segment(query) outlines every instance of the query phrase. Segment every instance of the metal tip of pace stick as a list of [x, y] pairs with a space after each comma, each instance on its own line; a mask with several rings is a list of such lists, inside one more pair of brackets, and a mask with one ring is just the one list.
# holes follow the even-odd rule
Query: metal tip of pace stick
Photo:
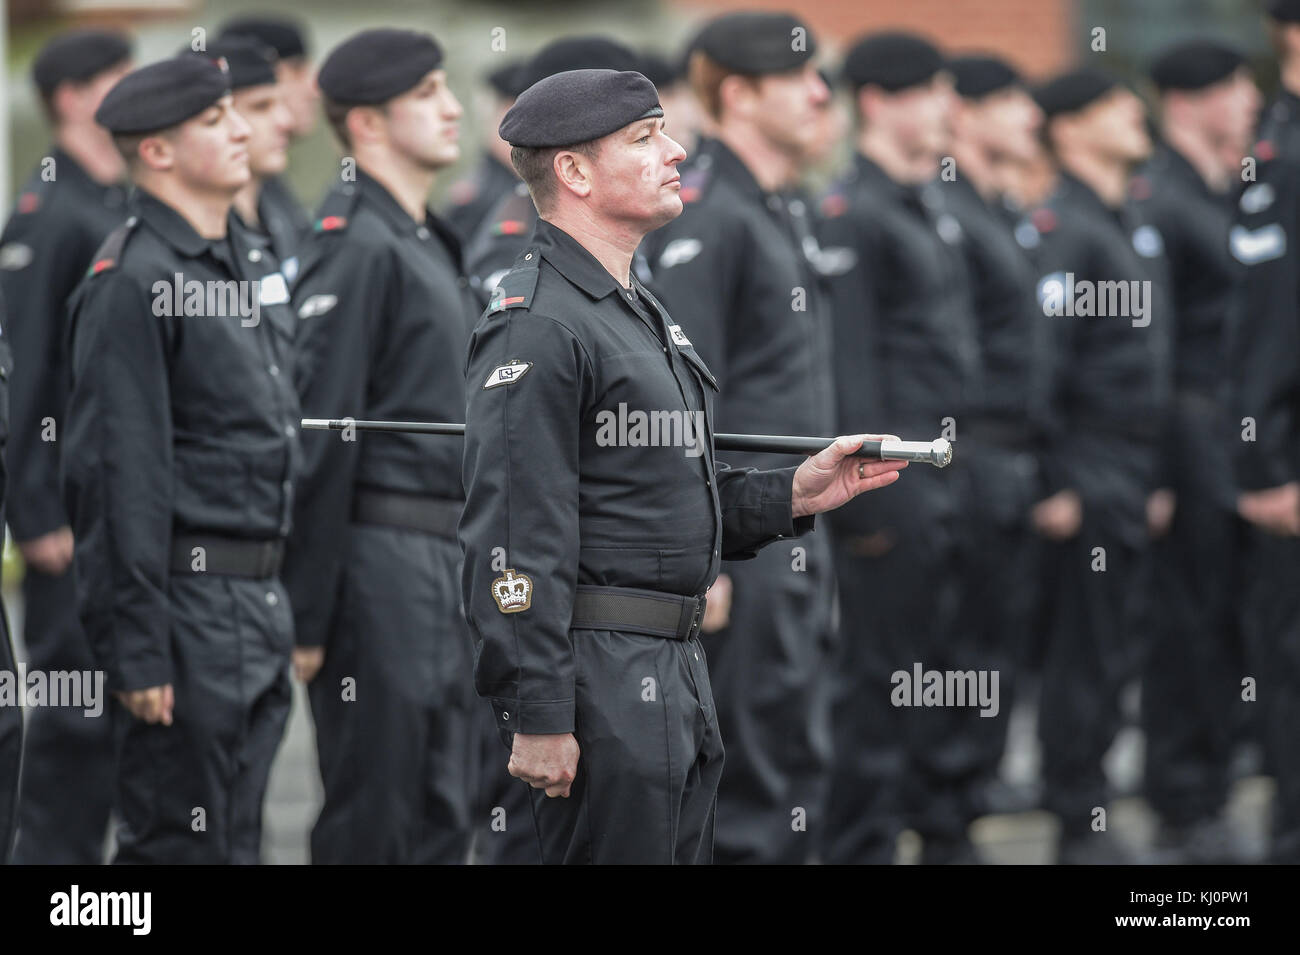
[[331, 421], [327, 419], [317, 419], [303, 418], [300, 422], [301, 428], [307, 430], [330, 430]]
[[936, 438], [931, 445], [931, 456], [930, 463], [939, 468], [943, 468], [949, 465], [952, 459], [952, 447], [951, 442], [943, 438]]

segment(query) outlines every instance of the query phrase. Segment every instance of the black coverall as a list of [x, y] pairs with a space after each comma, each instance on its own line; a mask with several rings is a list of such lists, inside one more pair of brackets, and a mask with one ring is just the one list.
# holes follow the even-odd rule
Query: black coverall
[[[1254, 152], [1257, 179], [1242, 191], [1230, 242], [1234, 257], [1246, 267], [1232, 317], [1230, 357], [1236, 478], [1242, 492], [1274, 488], [1300, 480], [1300, 303], [1297, 290], [1300, 273], [1297, 244], [1300, 239], [1300, 98], [1285, 90], [1267, 111]], [[1246, 674], [1257, 678], [1257, 697], [1262, 708], [1266, 753], [1277, 781], [1271, 852], [1272, 862], [1300, 863], [1300, 753], [1295, 744], [1295, 731], [1300, 715], [1300, 539], [1274, 536], [1252, 527], [1247, 547], [1244, 605], [1250, 665]]]
[[445, 219], [456, 229], [464, 242], [473, 237], [484, 220], [492, 211], [505, 194], [511, 191], [519, 181], [513, 169], [486, 152], [470, 174], [452, 185], [449, 191], [449, 202], [444, 212]]
[[[23, 723], [22, 710], [17, 706], [0, 706], [0, 865], [8, 863], [17, 819], [19, 773], [22, 751]], [[6, 463], [3, 453], [9, 437], [9, 381], [12, 370], [12, 358], [5, 327], [7, 320], [3, 298], [0, 294], [0, 516], [2, 516], [7, 479]], [[0, 605], [0, 673], [17, 684], [17, 671], [6, 615]]]
[[[12, 383], [12, 441], [8, 452], [13, 478], [7, 517], [15, 540], [27, 542], [69, 524], [59, 492], [59, 459], [66, 435], [65, 409], [69, 368], [64, 343], [66, 302], [106, 235], [126, 218], [126, 191], [121, 187], [99, 185], [67, 152], [51, 150], [53, 164], [34, 173], [20, 191], [16, 210], [0, 240], [0, 286], [7, 301], [15, 370]], [[103, 858], [113, 787], [112, 742], [108, 719], [87, 718], [79, 708], [38, 706], [28, 713], [16, 862], [31, 864], [99, 864]], [[56, 576], [28, 566], [23, 577], [24, 637], [30, 668], [45, 671], [86, 671], [94, 666], [84, 631], [77, 618], [73, 567]]]
[[1171, 357], [1174, 389], [1158, 484], [1173, 490], [1177, 501], [1170, 531], [1152, 543], [1152, 589], [1145, 615], [1148, 638], [1143, 676], [1142, 715], [1146, 741], [1145, 787], [1147, 799], [1167, 826], [1180, 827], [1212, 819], [1227, 802], [1233, 729], [1240, 721], [1242, 657], [1238, 602], [1242, 529], [1237, 517], [1231, 449], [1239, 438], [1225, 401], [1226, 363], [1224, 345], [1228, 315], [1240, 268], [1227, 248], [1235, 197], [1212, 192], [1189, 162], [1173, 148], [1164, 144], [1134, 186], [1151, 197], [1146, 206], [1164, 241], [1168, 263], [1174, 336]]
[[[531, 792], [544, 863], [708, 863], [712, 854], [714, 813], [723, 752], [705, 657], [695, 626], [680, 640], [614, 628], [570, 629], [577, 601], [595, 587], [651, 594], [653, 602], [673, 605], [706, 592], [722, 561], [752, 555], [764, 544], [811, 530], [813, 519], [791, 519], [792, 470], [735, 470], [715, 462], [708, 414], [718, 387], [681, 329], [635, 279], [626, 290], [574, 238], [544, 220], [471, 337], [467, 375], [466, 504], [459, 533], [465, 556], [463, 597], [477, 646], [476, 687], [491, 702], [505, 743], [515, 734], [574, 734], [582, 752], [569, 799]], [[660, 427], [654, 445], [644, 429], [611, 427], [620, 410], [700, 423], [699, 443], [665, 440]], [[520, 588], [515, 603], [506, 604], [501, 587]]]
[[[715, 410], [716, 426], [726, 432], [824, 435], [835, 431], [828, 306], [817, 274], [801, 243], [810, 234], [803, 200], [764, 191], [740, 158], [721, 141], [707, 139], [682, 177], [683, 215], [649, 236], [642, 246], [654, 272], [653, 290], [713, 372], [721, 390]], [[754, 560], [723, 564], [734, 585], [729, 626], [703, 637], [710, 651], [719, 723], [727, 741], [727, 764], [720, 787], [714, 859], [720, 863], [801, 863], [813, 853], [809, 834], [823, 827], [830, 755], [829, 666], [834, 588], [831, 546], [824, 533], [781, 547], [768, 547]], [[739, 454], [730, 458], [735, 465], [774, 469], [790, 462], [779, 455]], [[858, 431], [884, 426], [860, 419]]]
[[[1169, 391], [1169, 343], [1174, 319], [1168, 303], [1162, 243], [1158, 232], [1145, 218], [1141, 204], [1130, 201], [1114, 210], [1078, 179], [1064, 174], [1056, 193], [1034, 217], [1042, 240], [1035, 253], [1042, 319], [1050, 330], [1049, 407], [1051, 416], [1043, 461], [1043, 497], [1072, 487], [1082, 499], [1082, 526], [1073, 538], [1045, 546], [1045, 595], [1051, 610], [1044, 651], [1038, 728], [1042, 746], [1043, 805], [1061, 817], [1064, 843], [1089, 835], [1095, 809], [1108, 803], [1102, 759], [1119, 727], [1118, 690], [1136, 671], [1142, 639], [1136, 621], [1148, 541], [1145, 507], [1148, 495], [1156, 488]], [[1131, 315], [1048, 315], [1067, 299], [1078, 302], [1086, 287], [1101, 290], [1100, 282], [1150, 282], [1145, 319]]]
[[[311, 835], [314, 863], [459, 863], [467, 861], [476, 760], [475, 714], [485, 709], [472, 693], [472, 648], [458, 594], [460, 555], [454, 533], [462, 504], [460, 439], [412, 435], [313, 433], [304, 442], [307, 460], [286, 570], [297, 626], [297, 644], [326, 647], [323, 668], [309, 686], [326, 801]], [[464, 413], [463, 355], [478, 308], [461, 270], [459, 239], [432, 213], [417, 223], [379, 182], [360, 170], [356, 182], [336, 184], [324, 201], [293, 294], [299, 317], [299, 385], [302, 404], [309, 417], [456, 421]]]
[[[141, 189], [136, 191], [127, 223], [110, 234], [69, 304], [71, 383], [63, 464], [67, 505], [76, 537], [77, 608], [110, 692], [173, 685], [174, 725], [147, 723], [112, 705], [117, 754], [118, 863], [256, 863], [260, 851], [261, 812], [269, 771], [288, 716], [292, 614], [276, 569], [292, 515], [293, 485], [301, 462], [289, 340], [267, 311], [285, 306], [270, 292], [259, 313], [251, 310], [251, 290], [232, 303], [228, 290], [251, 289], [236, 234], [219, 241], [201, 237], [177, 211]], [[184, 284], [183, 315], [175, 309], [177, 275]]]
[[[839, 684], [833, 714], [835, 749], [824, 859], [833, 863], [892, 862], [897, 834], [910, 825], [934, 848], [963, 845], [981, 756], [974, 724], [983, 719], [974, 708], [905, 709], [891, 704], [891, 675], [919, 663], [930, 670], [988, 669], [994, 664], [974, 643], [975, 619], [966, 611], [963, 569], [963, 472], [954, 468], [911, 467], [905, 480], [849, 503], [832, 515], [841, 606], [841, 658], [834, 668]], [[934, 188], [895, 184], [871, 159], [858, 155], [852, 173], [823, 199], [823, 254], [830, 269], [839, 429], [869, 427], [911, 439], [949, 433], [961, 440], [963, 424], [976, 407], [980, 349], [963, 256], [961, 228]]]

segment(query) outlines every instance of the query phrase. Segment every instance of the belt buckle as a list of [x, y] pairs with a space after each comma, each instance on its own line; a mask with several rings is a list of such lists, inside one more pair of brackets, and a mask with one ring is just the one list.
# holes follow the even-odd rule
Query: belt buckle
[[703, 595], [692, 598], [695, 602], [695, 608], [688, 633], [686, 639], [698, 638], [707, 602], [707, 597]]

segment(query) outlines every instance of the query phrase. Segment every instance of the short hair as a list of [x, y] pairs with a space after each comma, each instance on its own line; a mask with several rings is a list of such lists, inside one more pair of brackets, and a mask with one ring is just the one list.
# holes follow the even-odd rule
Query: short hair
[[554, 158], [558, 153], [569, 151], [579, 153], [593, 160], [600, 152], [600, 140], [591, 140], [582, 143], [559, 147], [537, 147], [511, 146], [511, 162], [520, 178], [527, 186], [534, 203], [540, 213], [547, 210], [557, 193], [557, 181], [553, 171]]
[[336, 138], [344, 149], [351, 149], [352, 145], [346, 125], [346, 116], [353, 106], [336, 102], [328, 97], [322, 96], [323, 111], [327, 121]]
[[721, 98], [721, 85], [728, 76], [735, 75], [739, 76], [756, 88], [762, 77], [741, 74], [719, 63], [700, 50], [691, 52], [688, 69], [689, 86], [709, 117], [716, 121], [721, 118], [722, 105]]
[[139, 147], [145, 139], [166, 134], [169, 130], [154, 131], [112, 134], [112, 140], [115, 147], [126, 163], [128, 171], [133, 171], [139, 161]]

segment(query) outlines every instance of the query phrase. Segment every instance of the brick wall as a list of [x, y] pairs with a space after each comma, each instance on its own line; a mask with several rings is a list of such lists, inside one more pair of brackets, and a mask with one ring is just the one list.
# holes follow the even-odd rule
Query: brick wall
[[815, 0], [803, 4], [792, 0], [710, 0], [706, 3], [675, 0], [674, 7], [684, 16], [700, 21], [715, 13], [748, 9], [792, 10], [806, 20], [821, 44], [837, 57], [861, 33], [881, 29], [908, 29], [925, 35], [949, 51], [992, 51], [1003, 55], [1032, 78], [1040, 78], [1073, 62], [1079, 30], [1075, 0]]

